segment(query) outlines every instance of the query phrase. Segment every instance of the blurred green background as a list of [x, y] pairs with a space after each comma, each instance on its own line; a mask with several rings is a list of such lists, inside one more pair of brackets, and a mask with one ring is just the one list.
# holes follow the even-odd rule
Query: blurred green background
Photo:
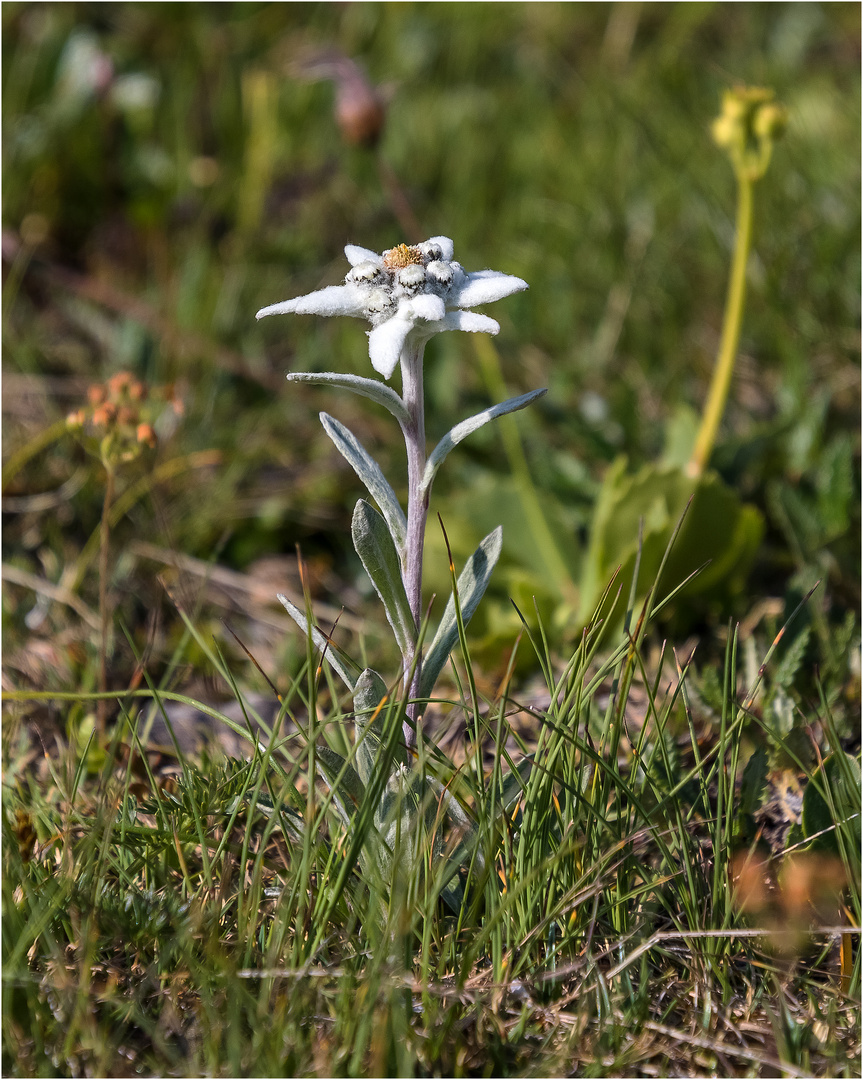
[[[153, 484], [115, 528], [113, 585], [119, 612], [156, 657], [168, 654], [176, 619], [141, 541], [250, 575], [275, 558], [272, 584], [234, 599], [237, 617], [266, 609], [299, 543], [311, 562], [316, 596], [378, 618], [349, 539], [349, 520], [360, 487], [317, 423], [322, 408], [352, 427], [403, 491], [402, 445], [388, 415], [362, 399], [284, 384], [283, 372], [331, 369], [371, 375], [362, 323], [293, 316], [254, 322], [258, 307], [342, 280], [346, 241], [378, 249], [446, 233], [467, 269], [492, 268], [526, 278], [531, 289], [491, 309], [503, 328], [495, 342], [508, 395], [547, 385], [548, 395], [516, 419], [529, 469], [575, 579], [600, 481], [611, 462], [625, 452], [633, 468], [656, 458], [702, 407], [716, 351], [733, 239], [735, 187], [731, 167], [708, 137], [724, 88], [739, 82], [773, 87], [790, 114], [789, 128], [756, 195], [755, 241], [740, 358], [714, 464], [727, 483], [764, 513], [768, 529], [745, 595], [730, 598], [722, 616], [746, 617], [763, 598], [794, 598], [820, 578], [823, 632], [859, 607], [860, 225], [860, 6], [856, 4], [258, 4], [3, 4], [4, 457], [24, 448], [86, 399], [87, 386], [126, 368], [153, 385], [174, 384], [186, 407], [182, 419], [162, 423], [156, 455], [130, 469], [127, 486], [157, 465], [211, 449], [222, 452], [219, 466], [181, 469]], [[99, 522], [101, 475], [72, 440], [64, 437], [32, 455], [4, 491], [5, 561], [56, 584]], [[433, 502], [466, 552], [500, 519], [506, 522], [502, 582], [534, 581], [543, 571], [512, 492], [499, 428], [492, 424], [458, 448], [437, 480]], [[426, 353], [429, 440], [497, 397], [468, 334], [434, 338]], [[54, 604], [34, 616], [34, 593], [14, 584], [4, 589], [7, 645], [42, 640], [61, 650], [32, 681], [80, 678], [94, 652], [70, 609]], [[360, 63], [386, 112], [376, 145], [347, 140], [333, 108], [346, 60]], [[259, 643], [266, 666], [301, 648], [273, 611]], [[429, 581], [446, 581], [438, 541], [430, 537]], [[46, 508], [32, 498], [73, 481], [74, 493]], [[98, 586], [94, 569], [80, 590], [92, 602]], [[696, 628], [717, 613], [706, 609], [687, 616]]]

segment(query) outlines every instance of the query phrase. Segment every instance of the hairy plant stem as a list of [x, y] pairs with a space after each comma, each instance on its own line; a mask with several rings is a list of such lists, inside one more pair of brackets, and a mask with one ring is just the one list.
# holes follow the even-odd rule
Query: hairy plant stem
[[[106, 465], [106, 482], [100, 527], [99, 588], [100, 641], [99, 650], [99, 691], [104, 694], [107, 690], [107, 663], [109, 620], [108, 589], [110, 526], [110, 512], [113, 499], [115, 482], [115, 473], [112, 466]], [[97, 725], [100, 734], [104, 733], [107, 719], [108, 700], [103, 698], [97, 702]]]
[[[425, 342], [412, 342], [408, 339], [401, 356], [402, 396], [409, 418], [402, 425], [407, 454], [408, 480], [407, 530], [403, 571], [406, 594], [415, 625], [417, 638], [422, 620], [422, 577], [424, 540], [430, 493], [422, 491], [422, 481], [426, 465], [423, 378], [423, 357]], [[415, 653], [404, 656], [405, 690], [409, 698], [418, 695], [421, 671], [421, 660]], [[403, 726], [406, 744], [411, 749], [416, 743], [416, 728], [419, 724], [421, 711], [418, 704], [408, 706], [407, 714], [414, 727], [407, 720]], [[408, 674], [416, 659], [416, 664], [411, 685], [407, 685]]]
[[717, 360], [692, 455], [687, 467], [687, 474], [696, 479], [701, 476], [709, 461], [728, 396], [736, 358], [742, 323], [746, 285], [746, 270], [752, 239], [754, 180], [738, 170], [738, 196], [734, 254], [730, 276], [721, 340]]

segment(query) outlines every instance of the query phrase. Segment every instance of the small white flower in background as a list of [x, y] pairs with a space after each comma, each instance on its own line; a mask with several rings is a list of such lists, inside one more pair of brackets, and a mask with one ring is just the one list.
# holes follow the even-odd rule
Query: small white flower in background
[[440, 235], [415, 246], [403, 244], [379, 254], [355, 245], [345, 246], [345, 254], [352, 267], [342, 286], [331, 286], [304, 296], [262, 308], [256, 317], [287, 313], [354, 316], [367, 319], [374, 327], [369, 333], [369, 354], [373, 367], [388, 380], [393, 374], [409, 335], [421, 340], [448, 329], [497, 334], [500, 328], [494, 319], [465, 309], [498, 300], [529, 287], [522, 279], [490, 270], [468, 273], [453, 258], [453, 241]]

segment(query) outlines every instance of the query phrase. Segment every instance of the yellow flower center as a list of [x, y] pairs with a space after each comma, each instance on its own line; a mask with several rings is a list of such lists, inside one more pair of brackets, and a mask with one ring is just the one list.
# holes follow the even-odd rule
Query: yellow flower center
[[422, 257], [419, 248], [402, 243], [396, 247], [385, 252], [383, 256], [384, 266], [391, 271], [400, 269], [410, 265], [422, 263]]

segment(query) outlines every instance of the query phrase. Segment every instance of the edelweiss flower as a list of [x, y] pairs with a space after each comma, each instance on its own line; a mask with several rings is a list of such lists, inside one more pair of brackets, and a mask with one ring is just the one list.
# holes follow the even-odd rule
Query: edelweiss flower
[[262, 308], [256, 318], [285, 313], [331, 315], [348, 315], [367, 319], [374, 327], [369, 333], [369, 354], [373, 367], [388, 380], [394, 372], [409, 335], [420, 341], [447, 329], [498, 334], [499, 324], [491, 318], [465, 309], [498, 300], [528, 287], [522, 279], [490, 270], [468, 273], [453, 258], [453, 241], [440, 235], [415, 246], [403, 244], [379, 254], [355, 245], [345, 246], [345, 254], [352, 267], [346, 277], [344, 285], [328, 287], [308, 295]]

